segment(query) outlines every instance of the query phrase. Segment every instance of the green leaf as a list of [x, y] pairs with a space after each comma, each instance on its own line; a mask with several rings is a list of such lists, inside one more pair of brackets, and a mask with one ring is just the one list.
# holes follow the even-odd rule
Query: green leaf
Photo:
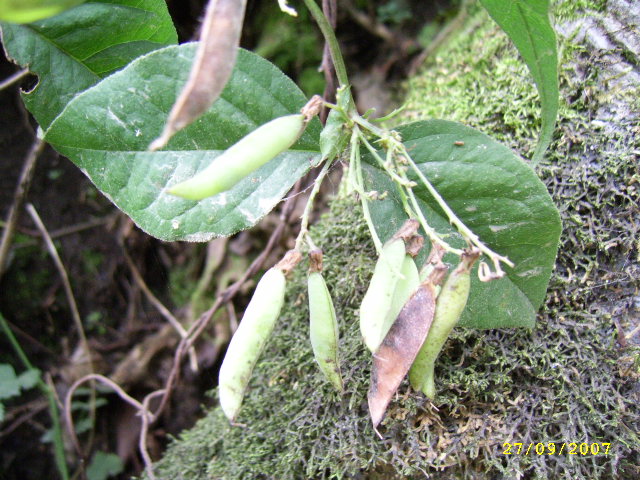
[[[461, 220], [492, 250], [507, 257], [515, 263], [515, 268], [504, 267], [507, 274], [503, 279], [482, 283], [477, 278], [477, 265], [474, 270], [470, 297], [460, 325], [476, 328], [529, 327], [534, 325], [536, 312], [543, 301], [556, 256], [561, 228], [559, 214], [544, 185], [530, 168], [508, 148], [476, 130], [457, 123], [439, 120], [431, 120], [407, 125], [398, 129], [409, 152], [419, 168]], [[387, 199], [369, 202], [373, 220], [382, 241], [388, 239], [407, 218], [394, 186], [385, 173], [376, 166], [370, 156], [364, 156], [365, 186], [367, 190], [388, 191]], [[455, 247], [465, 248], [463, 237], [450, 225], [446, 216], [424, 187], [416, 186], [414, 190], [429, 224], [441, 234], [448, 234], [447, 241]], [[457, 263], [457, 256], [447, 255], [444, 260], [453, 266]], [[408, 177], [419, 183], [417, 178], [410, 169]]]
[[0, 20], [18, 23], [25, 23], [32, 22], [58, 14], [63, 11], [84, 2], [86, 0], [0, 0]]
[[31, 388], [36, 385], [40, 377], [40, 373], [37, 369], [27, 370], [18, 376], [16, 376], [14, 368], [9, 364], [0, 364], [0, 399], [6, 399], [19, 395], [21, 390], [26, 390]]
[[220, 97], [206, 114], [173, 137], [165, 151], [146, 152], [150, 142], [160, 134], [170, 110], [188, 75], [197, 44], [185, 44], [159, 50], [137, 59], [128, 66], [75, 98], [46, 131], [45, 139], [80, 167], [101, 191], [148, 233], [164, 240], [206, 241], [217, 236], [225, 236], [250, 227], [271, 210], [318, 157], [319, 123], [315, 118], [295, 146], [266, 164], [227, 192], [196, 202], [166, 194], [166, 187], [187, 179], [206, 166], [225, 149], [262, 124], [274, 118], [296, 112], [306, 103], [306, 98], [291, 80], [269, 62], [254, 54], [241, 50], [232, 77]]
[[533, 163], [537, 164], [542, 158], [551, 141], [557, 116], [559, 96], [557, 66], [557, 50], [555, 33], [550, 22], [550, 0], [480, 0], [490, 15], [512, 40], [528, 67], [537, 87], [541, 102], [542, 112], [542, 125], [539, 141], [533, 156]]
[[3, 44], [9, 58], [39, 76], [39, 83], [31, 92], [23, 94], [23, 100], [42, 128], [46, 129], [53, 120], [74, 96], [96, 84], [103, 78], [126, 65], [139, 56], [154, 50], [177, 42], [177, 36], [164, 0], [95, 0], [66, 11], [54, 17], [26, 25], [0, 23]]
[[0, 364], [0, 399], [5, 399], [13, 397], [19, 395], [20, 391], [20, 386], [17, 380], [16, 376], [15, 371], [11, 365], [7, 364]]
[[35, 387], [40, 379], [41, 374], [39, 370], [35, 369], [31, 369], [25, 371], [18, 376], [17, 379], [20, 384], [22, 389], [27, 390]]
[[120, 457], [112, 453], [109, 453], [98, 451], [93, 456], [86, 473], [88, 480], [105, 480], [112, 476], [118, 475], [123, 471], [124, 467], [123, 463]]

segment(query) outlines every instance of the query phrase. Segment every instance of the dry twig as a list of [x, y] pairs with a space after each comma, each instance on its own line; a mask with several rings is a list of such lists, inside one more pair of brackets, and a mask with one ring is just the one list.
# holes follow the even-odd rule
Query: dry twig
[[64, 402], [64, 416], [74, 448], [79, 452], [82, 451], [76, 434], [72, 414], [72, 400], [75, 392], [79, 386], [88, 381], [98, 381], [108, 386], [121, 397], [120, 398], [134, 407], [142, 414], [143, 422], [145, 418], [154, 418], [152, 414], [147, 410], [144, 404], [139, 402], [135, 399], [127, 394], [119, 385], [103, 375], [92, 373], [81, 378], [72, 384], [66, 394]]
[[23, 78], [29, 73], [29, 69], [24, 69], [15, 73], [4, 80], [0, 84], [0, 91], [1, 91], [9, 87]]
[[[82, 322], [71, 286], [67, 272], [59, 256], [51, 238], [37, 212], [32, 204], [27, 204], [26, 208], [32, 219], [41, 233], [42, 237], [62, 280], [63, 286], [75, 325], [77, 329], [80, 340], [80, 344], [90, 370], [92, 373], [94, 370], [93, 360]], [[92, 385], [90, 391], [90, 414], [91, 423], [94, 424], [95, 414], [95, 401], [96, 395], [94, 386]], [[79, 456], [84, 457], [82, 450], [78, 449]], [[53, 387], [51, 391], [56, 391]], [[79, 443], [75, 446], [79, 447]]]
[[[175, 317], [150, 290], [136, 266], [125, 249], [124, 254], [125, 259], [134, 277], [134, 279], [149, 301], [172, 326], [179, 334], [182, 338], [186, 338], [187, 332], [180, 322]], [[195, 351], [192, 347], [189, 351], [189, 354], [192, 371], [198, 371], [197, 357]]]
[[29, 152], [24, 161], [18, 184], [15, 191], [12, 203], [5, 225], [0, 243], [0, 277], [4, 271], [10, 246], [12, 242], [14, 233], [21, 208], [28, 192], [29, 188], [35, 169], [35, 164], [46, 143], [37, 137], [33, 143]]
[[76, 326], [84, 352], [91, 364], [91, 357], [89, 347], [75, 299], [65, 267], [57, 252], [55, 245], [33, 205], [28, 203], [26, 208], [41, 234], [50, 255], [59, 273], [71, 312], [72, 317]]

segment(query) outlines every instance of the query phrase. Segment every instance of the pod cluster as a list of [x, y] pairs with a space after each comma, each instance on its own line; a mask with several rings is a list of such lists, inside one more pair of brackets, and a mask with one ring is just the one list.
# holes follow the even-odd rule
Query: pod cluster
[[[286, 275], [301, 261], [301, 253], [296, 250], [290, 250], [280, 262], [266, 272], [258, 283], [238, 328], [233, 336], [229, 345], [219, 373], [219, 397], [222, 410], [230, 421], [234, 423], [241, 406], [245, 392], [258, 359], [274, 329], [284, 302], [286, 285]], [[308, 295], [310, 318], [310, 339], [316, 361], [320, 370], [331, 384], [340, 392], [343, 388], [338, 356], [338, 324], [334, 306], [328, 289], [322, 275], [322, 253], [318, 248], [309, 253]]]
[[410, 219], [382, 248], [367, 290], [360, 308], [360, 329], [365, 343], [374, 356], [368, 398], [369, 408], [374, 428], [380, 423], [388, 405], [404, 377], [408, 374], [412, 387], [433, 400], [435, 396], [434, 366], [437, 358], [452, 329], [457, 323], [466, 305], [470, 289], [470, 270], [480, 253], [474, 250], [465, 251], [458, 266], [446, 279], [444, 285], [439, 287], [447, 274], [447, 267], [442, 261], [445, 251], [434, 245], [422, 271], [418, 272], [414, 259], [422, 245], [422, 237], [416, 234], [418, 223]]
[[[408, 374], [413, 387], [431, 398], [435, 396], [434, 368], [436, 359], [451, 331], [458, 321], [465, 307], [470, 289], [470, 270], [480, 254], [476, 251], [465, 251], [457, 268], [447, 276], [447, 268], [442, 261], [445, 252], [434, 244], [422, 271], [418, 271], [414, 258], [423, 246], [423, 238], [417, 234], [418, 222], [409, 219], [398, 232], [383, 246], [360, 309], [360, 329], [365, 343], [373, 354], [373, 366], [368, 401], [374, 428], [378, 425], [403, 378]], [[230, 343], [220, 371], [219, 382], [219, 394], [221, 407], [231, 422], [235, 421], [254, 367], [276, 325], [285, 298], [286, 276], [302, 259], [300, 251], [292, 250], [277, 264], [266, 272], [259, 282], [237, 330]], [[322, 251], [314, 248], [309, 254], [309, 268], [307, 280], [310, 327], [310, 340], [316, 361], [321, 372], [337, 391], [342, 392], [343, 386], [338, 353], [338, 325], [336, 313], [329, 290], [322, 275], [323, 265]]]

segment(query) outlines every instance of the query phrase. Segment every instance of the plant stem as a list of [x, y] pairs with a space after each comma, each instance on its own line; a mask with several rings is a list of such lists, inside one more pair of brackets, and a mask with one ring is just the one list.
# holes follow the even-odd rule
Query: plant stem
[[410, 180], [400, 177], [393, 169], [389, 168], [389, 166], [380, 156], [376, 150], [366, 138], [364, 135], [360, 134], [360, 138], [361, 140], [372, 155], [378, 162], [385, 171], [398, 185], [402, 187], [406, 187]]
[[406, 213], [411, 217], [415, 216], [408, 203], [406, 195], [402, 187], [405, 186], [405, 179], [400, 177], [388, 167], [389, 163], [384, 161], [365, 136], [361, 134], [360, 138], [374, 158], [377, 160], [380, 165], [391, 178], [395, 180], [396, 187]]
[[407, 193], [422, 227], [430, 240], [435, 243], [440, 245], [446, 251], [459, 256], [463, 253], [463, 250], [457, 249], [451, 246], [441, 238], [433, 228], [429, 226], [427, 221], [419, 205], [416, 197], [411, 188], [406, 188]]
[[354, 126], [351, 139], [349, 168], [354, 170], [354, 179], [355, 181], [353, 187], [360, 196], [364, 217], [371, 234], [376, 249], [379, 255], [382, 253], [382, 243], [374, 227], [367, 201], [367, 194], [364, 189], [364, 184], [362, 174], [361, 162], [360, 158], [359, 139], [362, 134], [357, 126]]
[[[406, 189], [406, 195], [401, 191], [401, 198], [405, 211], [410, 214], [410, 209], [407, 201], [408, 197], [423, 228], [431, 240], [439, 244], [448, 251], [460, 255], [462, 250], [453, 248], [438, 235], [428, 224], [420, 208], [409, 180], [401, 169], [395, 169], [382, 160], [357, 126], [377, 136], [391, 155], [397, 152], [403, 156], [436, 201], [446, 214], [450, 221], [467, 240], [478, 247], [494, 263], [495, 273], [488, 271], [488, 267], [484, 268], [486, 280], [503, 277], [504, 272], [501, 268], [501, 262], [513, 268], [514, 264], [507, 258], [492, 251], [461, 221], [419, 169], [408, 153], [397, 133], [376, 126], [358, 114], [353, 107], [353, 99], [350, 97], [348, 118], [354, 123], [352, 132], [351, 145], [350, 179], [354, 187], [361, 197], [364, 215], [374, 240], [377, 250], [381, 251], [381, 243], [375, 232], [368, 207], [362, 176], [359, 151], [359, 140], [363, 142], [385, 171], [401, 190]], [[336, 36], [329, 22], [314, 0], [303, 0], [319, 27], [328, 45], [335, 68], [337, 77], [341, 86], [349, 85], [346, 69]], [[302, 242], [300, 238], [296, 245]]]
[[[329, 48], [334, 65], [338, 81], [341, 86], [349, 85], [349, 82], [344, 61], [339, 46], [338, 42], [332, 27], [322, 11], [315, 2], [314, 0], [303, 0], [320, 29]], [[349, 103], [353, 106], [353, 101]]]
[[457, 216], [417, 166], [408, 153], [405, 147], [402, 144], [400, 153], [405, 157], [420, 180], [421, 180], [432, 196], [447, 215], [451, 224], [453, 224], [463, 236], [467, 238], [475, 245], [488, 257], [493, 261], [497, 275], [504, 274], [500, 267], [500, 261], [513, 268], [514, 264], [509, 259], [494, 252], [485, 245], [474, 232], [470, 230]]
[[356, 114], [350, 116], [351, 120], [378, 137], [382, 139], [388, 139], [392, 136], [389, 130], [379, 127], [373, 124], [361, 116]]
[[294, 250], [300, 250], [305, 237], [308, 233], [309, 217], [316, 197], [320, 189], [321, 184], [328, 172], [331, 165], [331, 161], [326, 161], [322, 169], [318, 175], [311, 191], [301, 219], [301, 224], [300, 231], [296, 239]]
[[436, 357], [433, 360], [423, 366], [424, 370], [422, 373], [422, 377], [418, 379], [414, 379], [411, 384], [414, 389], [421, 391], [431, 400], [435, 399], [436, 394], [435, 383], [435, 363]]
[[[462, 250], [454, 248], [442, 239], [433, 228], [429, 225], [420, 208], [412, 188], [410, 180], [404, 174], [400, 176], [383, 160], [375, 149], [361, 132], [360, 138], [372, 155], [389, 176], [393, 179], [398, 187], [405, 211], [409, 216], [417, 218], [428, 237], [431, 241], [440, 245], [448, 252], [458, 255], [462, 255]], [[407, 202], [407, 196], [411, 202], [413, 208], [410, 208]], [[392, 154], [392, 148], [388, 151]]]

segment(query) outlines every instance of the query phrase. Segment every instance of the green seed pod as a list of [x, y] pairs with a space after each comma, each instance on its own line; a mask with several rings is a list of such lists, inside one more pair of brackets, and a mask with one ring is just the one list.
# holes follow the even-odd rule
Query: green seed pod
[[400, 271], [402, 276], [398, 281], [394, 291], [391, 305], [387, 313], [381, 332], [381, 338], [383, 339], [398, 316], [403, 307], [421, 283], [417, 267], [411, 255], [406, 254], [403, 260], [402, 266]]
[[306, 125], [305, 114], [294, 114], [277, 118], [261, 126], [241, 139], [215, 159], [210, 165], [193, 177], [168, 189], [168, 193], [193, 200], [199, 200], [229, 190], [248, 175], [293, 145], [301, 135]]
[[432, 399], [435, 397], [434, 369], [436, 360], [446, 340], [457, 323], [466, 305], [470, 289], [470, 268], [480, 255], [476, 252], [463, 254], [460, 264], [449, 276], [442, 287], [437, 299], [434, 319], [427, 337], [418, 354], [409, 372], [410, 383], [414, 389], [422, 391], [426, 396]]
[[365, 343], [371, 352], [375, 352], [384, 337], [383, 330], [388, 312], [392, 303], [394, 293], [405, 254], [405, 245], [403, 240], [399, 238], [393, 238], [383, 246], [381, 254], [377, 262], [367, 291], [360, 306], [360, 329]]
[[367, 291], [360, 306], [360, 330], [366, 345], [372, 353], [376, 351], [390, 327], [386, 322], [387, 316], [393, 301], [396, 286], [401, 275], [401, 271], [406, 252], [405, 241], [414, 236], [419, 226], [418, 221], [409, 218], [390, 240], [383, 245], [380, 256], [377, 262]]
[[266, 272], [259, 282], [237, 330], [231, 340], [221, 367], [219, 375], [219, 395], [221, 407], [229, 420], [233, 422], [240, 408], [246, 388], [257, 360], [263, 350], [279, 316], [284, 300], [286, 282], [284, 272], [276, 266]]
[[343, 385], [339, 367], [338, 352], [338, 328], [335, 310], [331, 297], [321, 273], [321, 251], [315, 250], [310, 253], [311, 266], [308, 278], [308, 290], [310, 317], [310, 338], [315, 358], [322, 372], [338, 391], [342, 391]]
[[54, 1], [48, 0], [19, 0], [21, 1], [2, 0], [0, 3], [0, 21], [6, 21], [16, 23], [29, 23], [44, 19], [58, 14], [81, 3], [86, 0], [58, 0]]

